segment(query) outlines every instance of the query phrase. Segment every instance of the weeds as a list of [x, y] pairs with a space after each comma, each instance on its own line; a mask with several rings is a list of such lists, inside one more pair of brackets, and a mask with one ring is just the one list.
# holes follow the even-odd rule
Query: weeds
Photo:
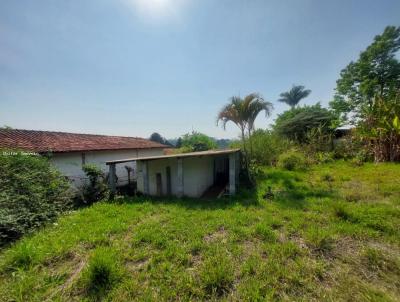
[[[257, 183], [257, 190], [243, 190], [234, 198], [205, 201], [186, 199], [156, 199], [138, 198], [121, 200], [117, 203], [100, 202], [61, 217], [57, 222], [5, 249], [0, 254], [0, 300], [9, 301], [86, 301], [95, 300], [118, 301], [202, 301], [206, 300], [263, 301], [289, 300], [318, 301], [343, 301], [351, 297], [358, 301], [374, 300], [389, 301], [400, 295], [399, 230], [400, 171], [397, 165], [386, 164], [380, 165], [365, 164], [356, 169], [344, 162], [315, 165], [307, 170], [289, 171], [267, 167]], [[345, 195], [358, 191], [369, 199], [361, 202], [346, 202]], [[266, 201], [261, 197], [269, 186], [276, 198]], [[327, 170], [332, 179], [332, 190], [327, 190], [326, 178]]]
[[200, 278], [205, 289], [208, 295], [215, 295], [219, 296], [222, 295], [229, 290], [233, 283], [234, 279], [234, 269], [232, 261], [230, 256], [224, 251], [220, 249], [216, 249], [204, 261], [200, 270]]
[[83, 273], [82, 282], [85, 288], [89, 294], [97, 297], [102, 296], [108, 291], [113, 288], [116, 283], [121, 280], [122, 276], [122, 271], [120, 265], [119, 260], [115, 258], [115, 251], [109, 248], [100, 247], [95, 250], [94, 251], [89, 261], [88, 265], [86, 269]]

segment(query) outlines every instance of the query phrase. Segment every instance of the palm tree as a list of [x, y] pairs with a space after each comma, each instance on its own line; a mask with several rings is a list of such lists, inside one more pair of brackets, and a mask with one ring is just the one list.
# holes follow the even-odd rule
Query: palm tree
[[222, 108], [218, 115], [217, 120], [217, 125], [221, 120], [224, 130], [228, 122], [232, 122], [238, 126], [241, 132], [241, 136], [245, 157], [245, 163], [247, 169], [248, 167], [248, 156], [245, 139], [246, 139], [246, 129], [250, 139], [251, 134], [254, 129], [254, 123], [256, 118], [261, 111], [265, 111], [267, 117], [269, 116], [273, 108], [272, 104], [269, 102], [264, 100], [263, 97], [256, 93], [253, 93], [248, 95], [243, 99], [238, 96], [234, 96], [230, 98], [230, 102]]
[[272, 103], [264, 100], [263, 97], [256, 93], [252, 93], [245, 97], [243, 101], [246, 114], [246, 121], [248, 133], [248, 138], [250, 146], [250, 154], [254, 153], [253, 152], [253, 148], [252, 144], [251, 135], [254, 130], [254, 124], [256, 119], [258, 115], [261, 111], [265, 111], [265, 115], [266, 117], [270, 116], [273, 107]]
[[241, 138], [243, 142], [244, 150], [246, 154], [245, 139], [245, 134], [247, 119], [246, 113], [244, 107], [244, 102], [241, 98], [237, 96], [230, 97], [230, 102], [222, 108], [217, 117], [217, 126], [221, 120], [222, 126], [225, 131], [227, 122], [233, 122], [240, 129], [241, 133]]
[[293, 85], [290, 91], [281, 93], [280, 96], [282, 98], [278, 99], [278, 101], [283, 102], [289, 105], [292, 109], [298, 104], [300, 100], [308, 96], [311, 92], [311, 90], [305, 89], [305, 87], [301, 85]]
[[258, 115], [261, 111], [265, 111], [265, 115], [267, 118], [271, 114], [273, 107], [272, 103], [269, 102], [264, 100], [263, 97], [256, 93], [252, 93], [245, 97], [243, 101], [246, 114], [246, 121], [248, 132], [249, 138], [254, 130], [254, 122]]

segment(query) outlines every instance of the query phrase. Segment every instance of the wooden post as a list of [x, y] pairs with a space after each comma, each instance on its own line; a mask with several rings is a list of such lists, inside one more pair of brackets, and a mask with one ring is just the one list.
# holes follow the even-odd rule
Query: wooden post
[[143, 184], [143, 188], [144, 192], [142, 192], [146, 195], [149, 195], [149, 180], [148, 167], [148, 163], [147, 161], [143, 161], [142, 164], [142, 168]]
[[183, 160], [182, 158], [178, 158], [177, 161], [177, 195], [179, 198], [183, 197], [184, 193], [184, 189], [183, 172]]
[[113, 198], [115, 194], [116, 190], [116, 168], [115, 164], [110, 164], [109, 167], [109, 186], [111, 193], [111, 198]]
[[229, 193], [230, 195], [234, 195], [236, 192], [236, 153], [232, 153], [230, 154], [229, 155]]

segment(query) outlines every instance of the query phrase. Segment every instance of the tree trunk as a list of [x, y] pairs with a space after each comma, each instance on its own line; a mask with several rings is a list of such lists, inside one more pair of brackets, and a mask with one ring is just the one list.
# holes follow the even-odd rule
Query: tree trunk
[[253, 147], [251, 139], [251, 130], [249, 127], [248, 132], [249, 148], [250, 149], [249, 154], [249, 158], [251, 158], [253, 154]]

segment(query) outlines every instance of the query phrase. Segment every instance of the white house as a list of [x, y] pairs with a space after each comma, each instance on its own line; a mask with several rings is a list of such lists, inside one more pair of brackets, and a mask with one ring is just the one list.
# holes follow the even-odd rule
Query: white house
[[235, 194], [239, 179], [240, 163], [240, 149], [233, 149], [229, 150], [218, 150], [166, 155], [150, 156], [131, 158], [109, 161], [107, 163], [110, 167], [110, 187], [115, 190], [113, 179], [114, 171], [118, 171], [118, 166], [134, 161], [137, 163], [137, 187], [139, 191], [146, 195], [159, 196], [176, 196], [180, 197], [185, 196], [198, 198], [199, 197], [216, 197], [225, 192], [231, 195]]
[[[122, 158], [135, 158], [164, 155], [163, 151], [167, 146], [141, 138], [135, 137], [112, 136], [58, 132], [12, 129], [0, 129], [0, 149], [8, 149], [29, 151], [41, 154], [48, 154], [52, 163], [77, 186], [81, 185], [85, 178], [82, 168], [83, 164], [92, 163], [100, 167], [103, 171], [109, 173], [105, 162]], [[125, 185], [128, 181], [128, 170], [124, 167], [128, 165], [132, 169], [129, 176], [133, 178], [136, 177], [135, 172], [136, 168], [134, 163], [129, 163], [125, 165], [119, 165], [116, 170], [116, 185]]]

